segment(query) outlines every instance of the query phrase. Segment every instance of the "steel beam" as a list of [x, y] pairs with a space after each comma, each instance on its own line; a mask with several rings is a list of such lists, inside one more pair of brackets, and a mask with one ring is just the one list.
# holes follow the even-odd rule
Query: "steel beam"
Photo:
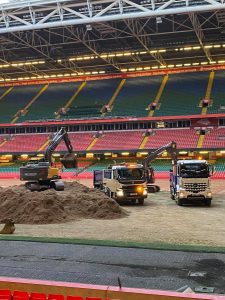
[[147, 34], [144, 29], [139, 22], [139, 20], [127, 20], [125, 22], [132, 34], [136, 39], [142, 47], [142, 48], [146, 50], [148, 54], [152, 57], [161, 65], [166, 65], [166, 64], [163, 58], [160, 53], [151, 53], [150, 48], [152, 44], [152, 42], [150, 38]]
[[196, 5], [196, 1], [188, 0], [167, 0], [157, 1], [159, 0], [144, 1], [138, 0], [133, 2], [132, 0], [109, 0], [97, 1], [83, 0], [78, 3], [72, 0], [32, 0], [30, 1], [13, 1], [9, 3], [5, 3], [1, 5], [0, 20], [0, 34], [10, 32], [31, 30], [55, 27], [106, 22], [107, 21], [111, 21], [149, 17], [154, 17], [175, 14], [192, 13], [209, 11], [224, 10], [225, 8], [225, 0], [199, 0]]
[[189, 13], [189, 17], [192, 23], [193, 27], [194, 30], [198, 39], [200, 45], [207, 58], [209, 62], [212, 62], [213, 60], [210, 53], [209, 49], [205, 48], [203, 44], [203, 42], [205, 38], [204, 34], [201, 28], [201, 25], [197, 16], [195, 13]]

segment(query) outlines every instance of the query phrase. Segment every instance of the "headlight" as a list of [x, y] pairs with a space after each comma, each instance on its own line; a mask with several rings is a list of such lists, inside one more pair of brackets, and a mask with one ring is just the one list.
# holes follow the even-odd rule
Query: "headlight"
[[124, 194], [123, 190], [118, 190], [116, 194], [117, 194], [118, 197], [120, 197], [124, 196]]
[[148, 194], [147, 190], [145, 189], [143, 192], [143, 194], [144, 196]]
[[181, 199], [182, 198], [184, 197], [184, 193], [181, 192], [179, 195]]
[[144, 190], [143, 186], [138, 186], [137, 189], [138, 194], [139, 193], [143, 193], [143, 188]]
[[208, 192], [207, 195], [210, 199], [212, 197], [212, 193], [210, 192]]

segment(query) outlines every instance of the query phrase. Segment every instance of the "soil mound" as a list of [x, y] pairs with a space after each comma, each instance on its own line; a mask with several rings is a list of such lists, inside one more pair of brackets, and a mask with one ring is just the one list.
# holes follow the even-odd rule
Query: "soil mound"
[[93, 188], [89, 188], [76, 182], [65, 182], [65, 191], [56, 191], [53, 189], [46, 190], [41, 192], [31, 192], [22, 185], [5, 188], [0, 188], [0, 205], [1, 219], [9, 218], [13, 219], [15, 223], [30, 224], [40, 224], [61, 223], [82, 218], [90, 218], [113, 219], [126, 216], [126, 211], [119, 206], [114, 200], [108, 197], [101, 192]]

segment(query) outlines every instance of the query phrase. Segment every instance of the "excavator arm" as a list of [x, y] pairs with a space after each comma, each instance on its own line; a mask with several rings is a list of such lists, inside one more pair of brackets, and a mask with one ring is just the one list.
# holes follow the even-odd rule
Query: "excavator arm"
[[157, 149], [142, 160], [142, 163], [145, 169], [147, 169], [148, 168], [150, 163], [155, 160], [158, 156], [162, 154], [165, 150], [169, 152], [174, 163], [176, 163], [177, 159], [177, 146], [176, 142], [173, 141]]
[[77, 161], [73, 152], [73, 148], [68, 135], [65, 127], [62, 127], [54, 136], [50, 142], [45, 152], [44, 160], [50, 163], [51, 165], [52, 161], [52, 154], [57, 147], [61, 142], [62, 140], [64, 141], [66, 146], [69, 153], [64, 156], [61, 160], [62, 164], [67, 168], [76, 168], [77, 166]]

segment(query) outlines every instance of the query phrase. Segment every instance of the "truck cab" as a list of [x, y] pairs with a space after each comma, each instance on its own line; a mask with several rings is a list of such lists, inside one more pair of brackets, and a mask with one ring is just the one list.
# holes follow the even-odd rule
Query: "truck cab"
[[175, 200], [178, 205], [183, 205], [184, 201], [193, 200], [199, 200], [203, 201], [205, 205], [209, 206], [211, 205], [212, 195], [210, 177], [212, 174], [210, 171], [210, 166], [206, 160], [178, 160], [173, 166], [170, 172], [170, 188], [171, 198]]
[[124, 200], [129, 200], [134, 203], [137, 201], [140, 205], [144, 205], [144, 200], [147, 196], [146, 182], [144, 169], [142, 164], [122, 164], [120, 165], [114, 165], [104, 170], [94, 170], [94, 187], [102, 190], [105, 194], [114, 199], [118, 201], [118, 202]]

